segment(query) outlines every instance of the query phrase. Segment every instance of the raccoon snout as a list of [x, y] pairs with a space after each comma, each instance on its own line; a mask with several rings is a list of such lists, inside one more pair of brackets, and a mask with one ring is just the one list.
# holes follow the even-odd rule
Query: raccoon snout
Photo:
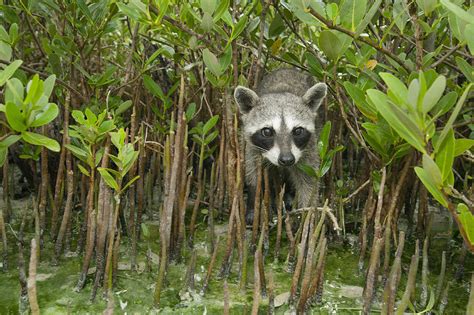
[[295, 158], [293, 154], [291, 153], [281, 153], [278, 158], [278, 162], [280, 166], [290, 166], [294, 164], [295, 162]]

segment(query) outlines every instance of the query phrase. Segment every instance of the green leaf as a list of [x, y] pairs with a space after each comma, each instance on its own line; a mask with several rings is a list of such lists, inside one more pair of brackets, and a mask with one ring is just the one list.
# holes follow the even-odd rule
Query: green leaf
[[60, 147], [59, 143], [55, 140], [47, 137], [43, 135], [31, 132], [25, 131], [23, 132], [22, 133], [22, 137], [25, 142], [29, 143], [34, 145], [43, 146], [50, 150], [55, 152], [59, 152], [60, 151]]
[[442, 192], [438, 188], [433, 182], [432, 178], [423, 168], [419, 167], [415, 167], [415, 172], [420, 179], [424, 185], [436, 200], [442, 205], [447, 208], [448, 207], [448, 203]]
[[116, 132], [111, 132], [110, 134], [112, 143], [113, 143], [116, 148], [120, 150], [124, 145], [126, 134], [123, 128], [121, 128]]
[[332, 157], [326, 157], [326, 158], [322, 160], [321, 164], [318, 171], [318, 177], [323, 177], [329, 170], [332, 164]]
[[75, 121], [81, 125], [85, 125], [86, 123], [85, 117], [83, 112], [78, 110], [73, 110], [71, 114]]
[[30, 127], [37, 127], [42, 126], [47, 124], [56, 118], [59, 112], [57, 105], [53, 103], [48, 103], [43, 110], [43, 111], [36, 115], [36, 116], [33, 121], [30, 125]]
[[[464, 30], [464, 35], [467, 42], [468, 47], [471, 54], [472, 55], [474, 55], [474, 24], [467, 24]], [[472, 16], [472, 19], [474, 19], [474, 16]]]
[[90, 172], [84, 167], [80, 164], [78, 163], [77, 165], [81, 173], [83, 173], [85, 176], [90, 177]]
[[465, 75], [469, 82], [474, 82], [474, 67], [472, 66], [465, 60], [460, 57], [457, 57], [455, 58], [456, 64], [461, 72]]
[[221, 69], [219, 62], [217, 58], [211, 51], [207, 48], [203, 50], [203, 60], [206, 66], [214, 75], [218, 77], [222, 74]]
[[9, 135], [9, 136], [1, 141], [0, 142], [0, 149], [5, 149], [7, 148], [18, 141], [22, 137], [19, 135]]
[[440, 188], [442, 184], [442, 177], [441, 172], [438, 166], [429, 155], [425, 154], [423, 154], [422, 162], [423, 166], [423, 168], [427, 173], [427, 174], [431, 179], [433, 183], [436, 187]]
[[9, 61], [11, 61], [10, 60], [12, 56], [12, 49], [10, 45], [4, 42], [0, 41], [0, 60]]
[[209, 134], [205, 139], [204, 141], [204, 145], [208, 145], [209, 144], [218, 136], [219, 132], [218, 130], [215, 130]]
[[458, 115], [465, 101], [470, 90], [474, 83], [470, 83], [466, 88], [462, 95], [459, 99], [448, 121], [442, 131], [438, 140], [438, 143], [441, 144], [443, 143], [444, 139], [448, 133], [452, 128], [452, 126]]
[[[362, 132], [364, 138], [371, 148], [381, 155], [383, 159], [388, 160], [389, 158], [387, 153], [387, 149], [385, 145], [387, 143], [380, 143], [380, 137], [375, 137], [373, 133], [368, 131], [366, 132]], [[411, 147], [409, 144], [405, 143], [406, 144]]]
[[222, 72], [225, 72], [226, 70], [229, 66], [232, 60], [232, 47], [233, 46], [229, 45], [228, 46], [224, 53], [219, 59], [220, 68]]
[[413, 111], [414, 112], [416, 112], [418, 107], [418, 102], [420, 90], [420, 87], [418, 79], [415, 79], [410, 82], [408, 89], [407, 98], [408, 103]]
[[220, 115], [215, 115], [212, 117], [204, 124], [203, 129], [203, 135], [207, 134], [216, 124], [218, 122], [219, 116]]
[[370, 103], [366, 102], [364, 93], [361, 89], [350, 82], [346, 80], [343, 84], [346, 90], [357, 107], [361, 112], [365, 116], [373, 121], [377, 119], [377, 112], [376, 108], [371, 105]]
[[230, 4], [230, 0], [222, 0], [224, 1], [219, 1], [219, 3], [216, 10], [213, 18], [214, 20], [214, 22], [218, 22], [224, 13], [227, 12], [228, 9]]
[[137, 151], [133, 151], [129, 157], [128, 156], [126, 161], [124, 161], [124, 167], [121, 172], [122, 177], [126, 177], [125, 176], [128, 172], [132, 166], [133, 166], [139, 155], [139, 152]]
[[146, 7], [141, 1], [137, 0], [130, 0], [128, 4], [126, 4], [118, 2], [116, 4], [120, 10], [121, 11], [127, 16], [134, 20], [141, 20], [142, 16], [143, 16], [142, 13], [146, 13]]
[[394, 100], [398, 106], [402, 105], [407, 104], [407, 99], [408, 91], [406, 86], [396, 77], [390, 73], [385, 73], [381, 72], [383, 73], [379, 73], [380, 76], [384, 81], [387, 85], [389, 89], [393, 94], [395, 96], [395, 100]]
[[7, 86], [5, 90], [5, 103], [12, 102], [17, 106], [20, 108], [23, 106], [24, 90], [23, 84], [22, 83], [19, 79], [15, 78], [12, 78], [7, 81]]
[[21, 60], [16, 60], [14, 61], [2, 70], [0, 72], [0, 87], [4, 85], [8, 79], [12, 76], [21, 65], [23, 61]]
[[349, 29], [353, 32], [355, 32], [357, 27], [363, 18], [365, 14], [367, 6], [367, 0], [346, 0], [341, 3], [339, 16], [340, 18], [340, 22], [345, 28]]
[[416, 0], [416, 2], [420, 8], [421, 8], [426, 16], [429, 16], [432, 11], [436, 8], [437, 4], [437, 0]]
[[215, 0], [201, 0], [200, 3], [201, 8], [203, 11], [204, 12], [210, 14], [208, 15], [212, 15], [214, 12], [217, 6], [217, 1]]
[[398, 134], [401, 137], [422, 153], [426, 153], [423, 134], [422, 133], [414, 121], [405, 113], [395, 105], [389, 102], [386, 95], [379, 91], [374, 89], [370, 89], [366, 91], [369, 98], [383, 117]]
[[467, 23], [472, 23], [474, 20], [474, 15], [470, 14], [470, 13], [465, 11], [460, 7], [453, 3], [448, 0], [441, 0], [440, 3], [444, 6], [458, 17], [463, 20]]
[[21, 132], [26, 130], [27, 128], [23, 114], [18, 106], [11, 102], [8, 102], [5, 107], [5, 110], [7, 121], [11, 128], [15, 131]]
[[404, 143], [395, 147], [395, 152], [393, 155], [393, 159], [395, 160], [401, 158], [405, 156], [410, 152], [412, 151], [412, 149], [411, 145], [407, 143]]
[[157, 3], [157, 5], [159, 9], [159, 14], [157, 18], [155, 20], [155, 25], [160, 25], [163, 17], [165, 16], [168, 10], [169, 6], [169, 0], [158, 0]]
[[282, 18], [281, 18], [280, 14], [275, 14], [275, 15], [271, 23], [270, 24], [268, 31], [268, 35], [271, 39], [272, 38], [279, 36], [286, 28], [286, 26]]
[[318, 174], [314, 168], [309, 165], [303, 164], [297, 164], [297, 167], [307, 175], [314, 178], [318, 178]]
[[108, 186], [115, 190], [117, 192], [121, 191], [116, 181], [108, 171], [106, 168], [99, 167], [98, 170], [101, 176], [104, 180]]
[[201, 29], [206, 32], [211, 32], [214, 26], [214, 21], [211, 14], [210, 14], [206, 12], [203, 15], [201, 22]]
[[419, 82], [419, 94], [417, 104], [417, 111], [418, 113], [422, 113], [422, 101], [426, 93], [427, 89], [427, 81], [424, 73], [422, 72], [424, 71], [419, 70], [419, 74], [418, 78]]
[[10, 27], [9, 32], [10, 43], [13, 45], [17, 39], [18, 37], [18, 25], [17, 23], [13, 23]]
[[442, 177], [442, 181], [444, 184], [452, 173], [452, 168], [454, 160], [455, 146], [455, 142], [454, 133], [452, 129], [447, 135], [446, 139], [439, 149], [439, 151], [436, 155], [435, 161], [441, 172]]
[[8, 155], [8, 151], [6, 147], [0, 147], [0, 166], [1, 168], [4, 164], [6, 160]]
[[76, 2], [79, 9], [84, 15], [85, 16], [87, 17], [90, 22], [93, 22], [93, 18], [89, 9], [87, 5], [84, 0], [79, 0]]
[[0, 41], [9, 42], [10, 42], [10, 37], [8, 33], [2, 25], [0, 25]]
[[99, 127], [98, 130], [99, 135], [103, 135], [108, 132], [114, 129], [115, 129], [115, 124], [113, 120], [105, 120], [107, 121], [102, 122]]
[[339, 38], [335, 33], [334, 31], [330, 30], [324, 30], [320, 33], [319, 42], [319, 46], [323, 51], [326, 56], [331, 60], [334, 61], [338, 59], [341, 52], [342, 43], [341, 42]]
[[[311, 53], [307, 51], [304, 55], [307, 63], [309, 67], [309, 72], [315, 76], [317, 77], [322, 76], [323, 71], [320, 60]], [[273, 45], [278, 41], [281, 47], [282, 41], [280, 37], [279, 39], [277, 39]]]
[[27, 94], [24, 101], [25, 104], [30, 104], [28, 103], [35, 104], [40, 99], [43, 94], [44, 88], [44, 84], [42, 80], [40, 80], [39, 76], [40, 75], [36, 74], [32, 77], [34, 78], [28, 82], [26, 89], [27, 90]]
[[18, 25], [17, 23], [13, 23], [10, 27], [9, 31], [10, 43], [13, 45], [17, 41], [18, 37]]
[[193, 102], [189, 104], [186, 110], [185, 116], [187, 121], [189, 122], [194, 116], [196, 111], [196, 103]]
[[370, 23], [377, 12], [382, 2], [382, 0], [376, 0], [372, 5], [362, 21], [357, 27], [356, 32], [355, 32], [357, 37], [363, 32], [369, 23]]
[[422, 106], [424, 114], [428, 113], [437, 103], [440, 99], [442, 95], [444, 92], [446, 85], [446, 80], [445, 76], [441, 75], [439, 75], [427, 91], [423, 99], [423, 106]]
[[443, 96], [439, 102], [434, 106], [431, 112], [434, 114], [434, 117], [438, 117], [445, 114], [446, 113], [450, 110], [456, 102], [458, 95], [456, 92], [452, 91], [447, 94]]
[[137, 180], [141, 177], [138, 175], [136, 176], [132, 179], [123, 187], [122, 191], [124, 191], [130, 186]]
[[405, 26], [409, 19], [409, 12], [407, 2], [404, 0], [394, 0], [392, 12], [393, 20], [400, 31], [403, 35]]
[[121, 114], [131, 107], [133, 103], [132, 102], [131, 100], [127, 100], [119, 105], [118, 107], [114, 112], [115, 115], [119, 115]]
[[143, 81], [145, 86], [149, 92], [150, 92], [156, 97], [157, 97], [163, 101], [167, 98], [166, 97], [161, 88], [149, 75], [144, 75], [143, 77]]
[[468, 239], [471, 244], [474, 245], [474, 216], [466, 205], [462, 203], [459, 203], [457, 207], [457, 211], [459, 214], [459, 220], [465, 231]]
[[473, 146], [474, 146], [474, 140], [472, 139], [456, 139], [455, 142], [454, 157], [458, 156], [462, 154]]
[[331, 129], [331, 121], [327, 121], [323, 127], [321, 132], [320, 135], [318, 143], [318, 149], [320, 158], [323, 159], [326, 155], [329, 145], [329, 137]]
[[87, 123], [87, 125], [92, 126], [97, 122], [98, 118], [89, 108], [86, 108], [84, 112], [86, 117]]
[[43, 94], [46, 98], [47, 100], [50, 97], [54, 87], [56, 79], [56, 77], [53, 73], [53, 75], [51, 75], [45, 80], [44, 81], [44, 87]]
[[229, 41], [230, 42], [234, 41], [242, 32], [245, 28], [247, 24], [248, 17], [246, 16], [245, 16], [239, 20], [237, 24], [233, 27], [231, 35]]
[[377, 139], [377, 141], [384, 149], [386, 151], [388, 150], [387, 146], [393, 144], [398, 138], [392, 131], [388, 123], [385, 120], [381, 119], [375, 124], [370, 122], [362, 123], [362, 125], [367, 131], [371, 136], [373, 138]]

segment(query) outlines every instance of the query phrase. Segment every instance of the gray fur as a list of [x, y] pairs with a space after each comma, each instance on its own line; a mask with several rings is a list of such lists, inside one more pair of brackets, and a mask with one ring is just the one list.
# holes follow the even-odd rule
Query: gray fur
[[[317, 143], [319, 126], [317, 125], [318, 109], [326, 94], [326, 85], [322, 83], [315, 83], [314, 79], [307, 74], [295, 69], [281, 69], [270, 73], [263, 78], [258, 87], [256, 93], [249, 89], [241, 86], [237, 87], [234, 93], [234, 97], [239, 107], [243, 124], [242, 134], [246, 150], [245, 154], [246, 182], [251, 188], [256, 186], [257, 166], [258, 162], [263, 155], [264, 166], [269, 168], [270, 175], [288, 180], [298, 195], [298, 206], [303, 207], [314, 205], [313, 198], [318, 192], [318, 182], [307, 175], [298, 168], [299, 163], [309, 165], [317, 169], [319, 165], [319, 156], [317, 152]], [[251, 139], [252, 135], [266, 127], [275, 129], [274, 144], [271, 150], [265, 150], [253, 144]], [[298, 127], [302, 127], [310, 132], [310, 136], [306, 146], [300, 149], [295, 146], [292, 131]], [[293, 166], [278, 166], [276, 151], [279, 154], [290, 152], [295, 156], [296, 162]]]

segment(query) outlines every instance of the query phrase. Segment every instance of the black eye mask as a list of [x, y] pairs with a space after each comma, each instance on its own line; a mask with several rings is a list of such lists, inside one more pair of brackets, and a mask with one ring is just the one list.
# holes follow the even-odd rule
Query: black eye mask
[[[255, 133], [251, 135], [251, 142], [256, 146], [267, 151], [271, 149], [274, 145], [274, 130], [271, 128], [264, 128], [261, 130], [259, 130], [255, 132]], [[271, 135], [268, 130], [265, 130], [267, 129], [271, 130]]]
[[293, 139], [293, 140], [295, 144], [299, 149], [303, 149], [308, 143], [311, 136], [311, 133], [307, 130], [303, 128], [299, 127], [300, 128], [296, 128], [292, 131]]

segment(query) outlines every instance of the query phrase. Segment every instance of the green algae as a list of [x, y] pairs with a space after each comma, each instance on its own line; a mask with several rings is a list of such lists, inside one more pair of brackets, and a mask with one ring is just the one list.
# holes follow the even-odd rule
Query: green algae
[[[224, 308], [223, 289], [223, 279], [218, 278], [225, 244], [225, 225], [222, 232], [217, 259], [208, 290], [203, 297], [200, 292], [207, 270], [211, 254], [210, 249], [206, 241], [207, 233], [206, 229], [199, 229], [196, 238], [195, 247], [197, 254], [195, 278], [195, 290], [190, 292], [184, 291], [186, 268], [185, 264], [170, 263], [159, 311], [153, 307], [153, 295], [158, 265], [152, 264], [152, 272], [144, 271], [119, 270], [114, 295], [114, 313], [142, 314], [147, 313], [178, 314], [221, 314]], [[58, 266], [51, 266], [50, 259], [52, 251], [49, 245], [42, 252], [38, 272], [44, 280], [37, 282], [38, 301], [42, 314], [100, 314], [107, 308], [100, 289], [95, 302], [90, 301], [93, 276], [89, 276], [85, 289], [78, 293], [73, 291], [80, 272], [82, 257], [72, 257], [62, 258]], [[313, 314], [358, 314], [362, 308], [361, 291], [365, 283], [365, 274], [358, 271], [358, 253], [354, 247], [336, 242], [330, 245], [325, 266], [324, 281], [324, 292], [321, 305], [314, 306], [311, 310]], [[250, 313], [252, 305], [253, 269], [252, 256], [248, 264], [248, 284], [245, 290], [239, 289], [238, 268], [238, 259], [234, 256], [232, 268], [228, 281], [231, 314], [243, 314]], [[19, 294], [18, 270], [14, 269], [6, 273], [0, 273], [0, 314], [17, 314]], [[275, 296], [288, 292], [291, 284], [291, 275], [285, 271], [284, 259], [288, 249], [284, 245], [282, 249], [279, 263], [275, 263], [271, 249], [265, 259], [265, 272], [272, 272], [275, 285], [274, 292]], [[469, 285], [467, 281], [456, 282], [451, 280], [446, 314], [464, 313], [467, 302]], [[430, 287], [435, 288], [441, 253], [430, 251]], [[158, 253], [159, 245], [158, 240], [140, 243], [138, 261], [144, 266], [146, 249], [150, 248], [153, 252]], [[122, 242], [120, 262], [124, 265], [130, 262], [128, 255], [130, 246], [127, 242]], [[289, 310], [289, 306], [285, 304], [275, 309], [276, 314], [283, 314]], [[261, 302], [260, 311], [265, 314], [269, 298], [264, 297]], [[405, 271], [412, 247], [407, 246], [403, 267]], [[466, 263], [467, 272], [472, 272], [472, 255]], [[403, 276], [399, 289], [399, 298], [403, 293], [405, 282]], [[453, 279], [453, 267], [447, 270], [447, 279]], [[13, 251], [10, 256], [11, 266], [17, 257]], [[373, 312], [378, 314], [379, 304], [374, 303]], [[382, 289], [380, 285], [376, 294], [380, 301]], [[456, 248], [451, 248], [451, 261], [455, 256]], [[186, 259], [191, 254], [188, 249]], [[274, 240], [271, 234], [270, 243]], [[437, 248], [435, 243], [432, 248]]]

